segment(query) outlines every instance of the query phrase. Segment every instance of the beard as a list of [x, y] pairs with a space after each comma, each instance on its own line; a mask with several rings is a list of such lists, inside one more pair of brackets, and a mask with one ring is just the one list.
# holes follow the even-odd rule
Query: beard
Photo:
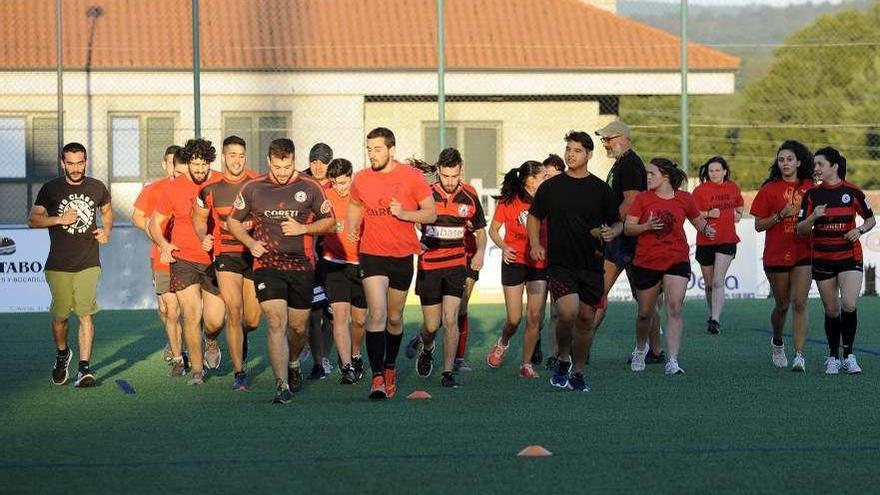
[[374, 171], [380, 171], [387, 167], [388, 163], [390, 162], [390, 158], [380, 164], [376, 162], [371, 161], [371, 169]]
[[191, 171], [189, 173], [191, 179], [194, 184], [199, 185], [203, 184], [207, 179], [209, 175], [207, 172], [198, 176]]
[[85, 173], [76, 172], [75, 174], [78, 175], [78, 178], [74, 178], [74, 177], [70, 172], [66, 171], [65, 170], [65, 175], [68, 181], [72, 182], [73, 183], [78, 183], [76, 184], [83, 182], [85, 177]]

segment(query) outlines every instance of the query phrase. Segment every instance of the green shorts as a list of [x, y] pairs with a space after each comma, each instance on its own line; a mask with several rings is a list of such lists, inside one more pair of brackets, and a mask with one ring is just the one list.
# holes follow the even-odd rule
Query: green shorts
[[67, 272], [46, 270], [45, 275], [52, 297], [50, 312], [57, 321], [66, 320], [71, 310], [78, 316], [85, 316], [94, 314], [98, 312], [97, 297], [97, 288], [101, 273], [101, 267], [93, 267], [77, 272]]

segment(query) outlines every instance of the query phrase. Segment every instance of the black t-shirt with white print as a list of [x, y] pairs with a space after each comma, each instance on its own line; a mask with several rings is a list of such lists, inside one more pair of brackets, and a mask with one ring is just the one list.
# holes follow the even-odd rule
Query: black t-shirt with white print
[[63, 176], [45, 183], [38, 192], [35, 205], [44, 207], [49, 216], [61, 216], [69, 207], [77, 211], [77, 220], [69, 225], [57, 225], [49, 227], [50, 247], [45, 269], [52, 271], [75, 272], [100, 265], [98, 243], [93, 232], [97, 227], [97, 218], [102, 207], [110, 202], [110, 194], [105, 185], [99, 180], [89, 177], [84, 178], [82, 182], [76, 185], [69, 184]]

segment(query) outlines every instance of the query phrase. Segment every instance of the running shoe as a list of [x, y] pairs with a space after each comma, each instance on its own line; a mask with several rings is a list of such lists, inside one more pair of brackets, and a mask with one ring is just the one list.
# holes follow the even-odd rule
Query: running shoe
[[166, 343], [164, 348], [163, 351], [163, 360], [170, 363], [171, 362], [174, 356], [171, 348], [170, 343]]
[[792, 371], [795, 372], [805, 372], [805, 361], [804, 356], [800, 353], [796, 353], [796, 354], [793, 360]]
[[674, 358], [670, 358], [667, 362], [665, 368], [665, 375], [680, 375], [686, 373], [679, 365], [678, 361]]
[[387, 398], [393, 398], [396, 393], [397, 389], [397, 375], [395, 369], [385, 369], [384, 373], [385, 391]]
[[193, 371], [190, 378], [187, 382], [187, 385], [204, 385], [205, 370], [199, 371]]
[[778, 346], [774, 344], [771, 339], [771, 345], [772, 351], [771, 355], [772, 361], [775, 367], [780, 368], [784, 368], [788, 367], [788, 361], [787, 357], [785, 353], [785, 348], [784, 344]]
[[568, 389], [579, 392], [590, 392], [591, 388], [586, 384], [585, 379], [582, 372], [575, 372], [570, 375], [568, 382]]
[[204, 357], [205, 367], [209, 369], [219, 369], [222, 355], [220, 349], [218, 341], [216, 338], [207, 338], [205, 341], [205, 346]]
[[453, 366], [453, 372], [459, 373], [460, 372], [469, 372], [474, 371], [465, 360], [464, 358], [455, 358]]
[[408, 359], [413, 359], [417, 354], [422, 343], [420, 335], [416, 335], [409, 341], [407, 345], [405, 350], [405, 354]]
[[862, 371], [858, 363], [854, 354], [849, 354], [843, 361], [842, 366], [842, 370], [848, 374], [858, 374]]
[[56, 360], [53, 367], [52, 376], [52, 380], [55, 385], [63, 385], [68, 381], [69, 375], [69, 365], [72, 358], [72, 352], [68, 348], [65, 355], [56, 354]]
[[94, 375], [89, 368], [85, 368], [78, 371], [76, 379], [74, 383], [74, 387], [80, 388], [84, 388], [93, 387], [96, 385], [96, 379]]
[[558, 358], [555, 356], [551, 356], [546, 359], [545, 366], [546, 369], [551, 371], [555, 369], [558, 362]]
[[371, 384], [371, 391], [370, 389], [369, 399], [376, 400], [380, 400], [387, 399], [386, 389], [384, 376], [381, 374], [373, 376]]
[[830, 375], [835, 375], [839, 374], [841, 367], [841, 361], [835, 357], [830, 356], [826, 358], [825, 363], [826, 368], [824, 373]]
[[293, 398], [293, 394], [290, 389], [288, 385], [281, 379], [276, 379], [276, 389], [272, 404], [287, 404], [291, 402]]
[[243, 371], [234, 373], [234, 381], [232, 387], [233, 391], [247, 391], [249, 386], [247, 373]]
[[541, 377], [534, 368], [532, 363], [522, 364], [518, 373], [520, 377], [530, 379], [536, 379]]
[[361, 356], [352, 356], [352, 366], [354, 370], [354, 373], [356, 381], [360, 381], [363, 377], [364, 373], [363, 361]]
[[304, 380], [303, 374], [301, 366], [290, 367], [289, 365], [288, 370], [288, 385], [292, 393], [299, 392], [302, 388]]
[[655, 354], [654, 352], [647, 352], [645, 359], [645, 365], [656, 364], [665, 364], [667, 361], [667, 357], [665, 351], [661, 350], [659, 354]]
[[639, 349], [637, 345], [632, 352], [631, 357], [630, 366], [632, 371], [637, 372], [643, 371], [645, 368], [646, 355], [649, 353], [649, 346], [646, 342], [644, 349]]
[[171, 363], [171, 367], [169, 372], [169, 376], [174, 377], [181, 377], [185, 375], [187, 370], [186, 369], [184, 360], [181, 356], [181, 358], [172, 359]]
[[459, 384], [456, 380], [453, 372], [448, 371], [444, 371], [442, 374], [440, 383], [441, 387], [448, 388], [458, 388]]
[[487, 363], [490, 368], [499, 368], [503, 362], [504, 357], [507, 350], [509, 346], [505, 346], [501, 344], [500, 338], [493, 346], [487, 356]]
[[309, 375], [307, 378], [309, 380], [321, 380], [326, 378], [324, 367], [319, 363], [315, 363], [313, 366]]
[[558, 361], [555, 369], [550, 379], [550, 384], [555, 387], [565, 389], [567, 389], [569, 384], [569, 373], [571, 369], [571, 362]]
[[419, 376], [424, 377], [429, 377], [433, 370], [433, 353], [434, 349], [433, 347], [429, 349], [421, 345], [418, 356], [416, 368]]
[[716, 335], [720, 334], [721, 326], [719, 322], [715, 320], [710, 318], [707, 322], [707, 333], [712, 335]]
[[323, 368], [324, 372], [324, 376], [325, 378], [331, 375], [333, 370], [333, 367], [329, 359], [325, 357], [321, 359], [321, 365]]
[[340, 368], [341, 377], [339, 383], [345, 385], [350, 385], [355, 383], [359, 380], [357, 380], [353, 366], [350, 363]]

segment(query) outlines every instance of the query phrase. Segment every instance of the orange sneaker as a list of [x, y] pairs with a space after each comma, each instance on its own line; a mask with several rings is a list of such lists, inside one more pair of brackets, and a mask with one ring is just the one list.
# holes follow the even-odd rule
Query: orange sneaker
[[386, 369], [384, 372], [384, 377], [385, 391], [387, 398], [391, 398], [395, 395], [397, 390], [396, 377], [396, 370], [392, 369]]
[[383, 375], [377, 375], [372, 377], [371, 388], [369, 398], [373, 400], [382, 400], [387, 398], [386, 391], [386, 385], [385, 380]]
[[519, 376], [523, 378], [535, 379], [540, 377], [539, 373], [535, 371], [532, 364], [528, 363], [522, 365], [519, 370]]
[[487, 357], [487, 363], [490, 368], [499, 368], [503, 362], [504, 356], [509, 346], [503, 346], [501, 343], [500, 338], [491, 349]]

